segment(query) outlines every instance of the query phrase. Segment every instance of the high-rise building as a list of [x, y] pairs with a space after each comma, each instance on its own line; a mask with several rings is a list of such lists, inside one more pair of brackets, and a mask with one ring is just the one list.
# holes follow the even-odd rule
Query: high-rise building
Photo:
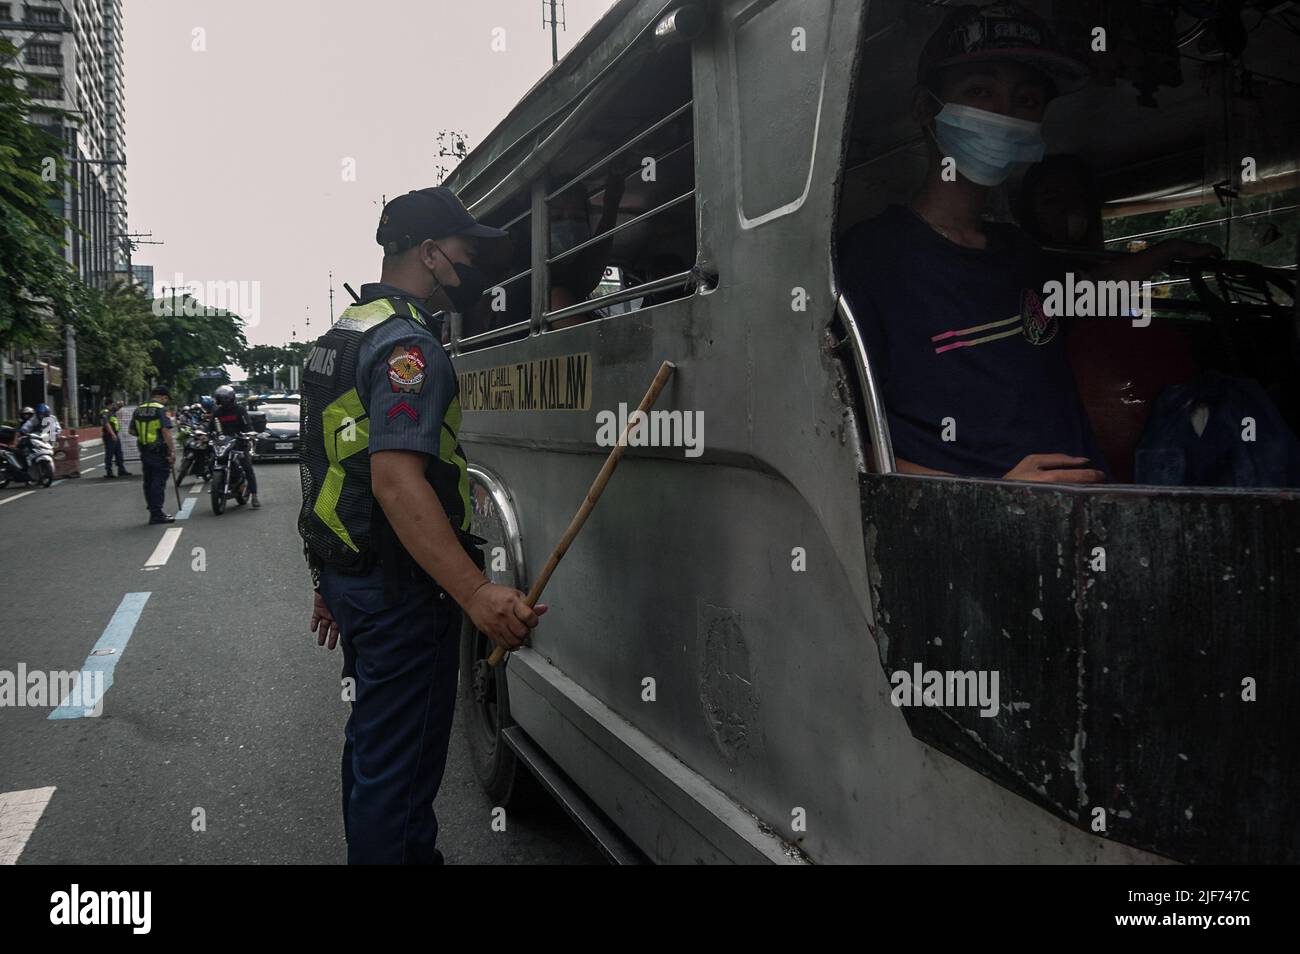
[[[103, 288], [117, 279], [132, 280], [126, 205], [122, 1], [115, 0], [0, 0], [0, 34], [18, 48], [15, 66], [24, 74], [26, 87], [34, 102], [33, 121], [49, 127], [65, 144], [70, 173], [65, 183], [60, 213], [70, 222], [65, 234], [67, 259], [87, 285]], [[69, 420], [76, 421], [78, 401], [71, 398], [76, 387], [75, 322], [68, 322], [67, 327], [64, 410]], [[68, 122], [39, 109], [43, 106], [67, 112], [74, 118]]]
[[154, 266], [145, 264], [132, 263], [132, 271], [135, 284], [145, 290], [148, 294], [152, 295], [154, 287]]

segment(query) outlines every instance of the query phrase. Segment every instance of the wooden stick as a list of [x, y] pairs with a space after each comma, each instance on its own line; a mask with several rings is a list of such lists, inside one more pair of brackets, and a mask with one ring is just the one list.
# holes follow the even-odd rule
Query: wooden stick
[[[628, 433], [633, 425], [633, 416], [629, 415], [627, 424], [617, 444], [611, 451], [562, 537], [555, 547], [540, 574], [532, 585], [526, 597], [527, 604], [531, 607], [535, 606], [551, 576], [581, 529], [598, 501], [625, 451]], [[642, 419], [653, 405], [675, 369], [675, 365], [669, 361], [664, 361], [636, 410], [641, 413], [637, 420]], [[506, 656], [506, 650], [498, 645], [488, 659], [489, 666], [496, 666]]]

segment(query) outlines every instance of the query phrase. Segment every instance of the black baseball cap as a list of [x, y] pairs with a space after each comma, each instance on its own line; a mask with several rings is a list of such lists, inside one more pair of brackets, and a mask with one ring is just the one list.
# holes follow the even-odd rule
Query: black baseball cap
[[953, 9], [925, 44], [918, 65], [918, 83], [927, 86], [941, 68], [955, 65], [991, 60], [1012, 60], [1039, 71], [1051, 82], [1054, 95], [1073, 92], [1086, 86], [1091, 77], [1088, 67], [1062, 50], [1046, 22], [1028, 9], [1015, 2], [998, 2], [982, 6], [966, 5]]
[[151, 391], [151, 395], [160, 395], [170, 397], [170, 389], [165, 385], [159, 384], [152, 387]]
[[436, 239], [454, 235], [461, 235], [484, 239], [506, 239], [508, 232], [477, 223], [457, 197], [450, 189], [440, 186], [411, 191], [388, 202], [384, 207], [376, 234], [376, 241], [384, 248], [385, 254], [396, 254], [414, 247], [426, 239]]

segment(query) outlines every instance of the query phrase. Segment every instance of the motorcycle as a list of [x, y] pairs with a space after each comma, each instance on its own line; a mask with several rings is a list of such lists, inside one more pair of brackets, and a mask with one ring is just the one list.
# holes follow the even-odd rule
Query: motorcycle
[[212, 462], [213, 456], [210, 435], [200, 430], [194, 430], [183, 443], [183, 455], [177, 478], [178, 485], [189, 475], [197, 475], [202, 482], [211, 479], [213, 467]]
[[54, 479], [55, 470], [52, 445], [44, 434], [27, 434], [19, 436], [16, 447], [0, 446], [0, 490], [13, 481], [22, 481], [29, 484], [36, 483], [45, 488], [49, 487]]
[[225, 511], [227, 499], [233, 495], [238, 505], [246, 504], [250, 496], [247, 485], [249, 443], [257, 435], [252, 432], [245, 432], [235, 436], [217, 434], [212, 437], [212, 452], [211, 503], [214, 514], [221, 515]]

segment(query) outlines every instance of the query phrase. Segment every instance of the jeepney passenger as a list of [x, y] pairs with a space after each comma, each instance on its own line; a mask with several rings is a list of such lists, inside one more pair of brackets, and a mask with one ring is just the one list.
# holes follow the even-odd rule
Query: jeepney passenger
[[[1105, 482], [1108, 469], [1081, 405], [1058, 317], [1045, 315], [1042, 288], [1059, 267], [1015, 225], [986, 219], [991, 193], [1017, 170], [1044, 157], [1041, 122], [1051, 99], [1086, 86], [1089, 74], [1085, 65], [1059, 50], [1045, 22], [1016, 3], [955, 8], [922, 48], [912, 106], [912, 118], [926, 130], [929, 163], [923, 186], [907, 205], [894, 205], [850, 231], [839, 251], [845, 289], [882, 382], [899, 472], [1074, 483]], [[1159, 255], [1113, 267], [1114, 272], [1152, 272]]]

